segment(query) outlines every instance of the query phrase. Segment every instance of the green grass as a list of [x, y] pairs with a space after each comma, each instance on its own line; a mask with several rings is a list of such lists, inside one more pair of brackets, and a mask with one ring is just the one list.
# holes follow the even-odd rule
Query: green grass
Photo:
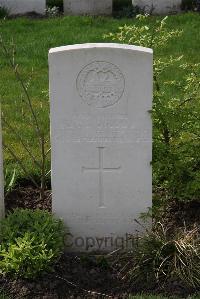
[[[34, 106], [42, 126], [44, 128], [47, 139], [49, 139], [49, 108], [48, 85], [48, 50], [53, 47], [57, 47], [63, 45], [91, 42], [110, 42], [103, 39], [103, 34], [111, 32], [117, 31], [118, 27], [124, 24], [131, 24], [138, 21], [134, 19], [117, 19], [101, 17], [96, 18], [88, 17], [62, 17], [62, 18], [34, 20], [33, 19], [21, 18], [4, 21], [1, 25], [0, 30], [7, 45], [14, 42], [16, 60], [19, 65], [19, 69], [25, 81], [30, 80], [29, 93], [33, 101]], [[24, 100], [24, 95], [2, 55], [1, 49], [0, 52], [0, 94], [3, 112], [8, 121], [14, 126], [32, 149], [35, 155], [38, 156], [38, 142], [33, 131], [31, 118]], [[170, 17], [169, 16], [168, 23], [169, 28], [174, 28], [181, 29], [185, 32], [179, 40], [170, 42], [163, 51], [157, 55], [161, 56], [180, 55], [184, 55], [186, 61], [199, 62], [200, 29], [200, 18], [199, 14], [189, 13]], [[28, 156], [23, 149], [17, 138], [4, 127], [4, 141], [11, 146], [22, 160], [28, 169], [32, 174], [37, 175], [38, 171], [33, 165]], [[9, 169], [16, 167], [14, 159], [6, 152], [4, 153], [5, 163], [5, 167]], [[24, 173], [17, 168], [19, 176], [23, 177]], [[152, 22], [155, 22], [156, 17], [152, 17]], [[167, 76], [171, 78], [172, 74], [170, 72]]]

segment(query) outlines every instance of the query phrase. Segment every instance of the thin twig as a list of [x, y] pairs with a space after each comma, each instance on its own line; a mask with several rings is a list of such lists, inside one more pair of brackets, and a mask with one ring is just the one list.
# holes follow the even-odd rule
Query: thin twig
[[65, 278], [61, 277], [57, 275], [56, 276], [57, 278], [66, 282], [67, 284], [72, 286], [73, 287], [77, 288], [86, 293], [92, 295], [104, 296], [104, 297], [112, 299], [113, 297], [109, 295], [102, 293], [101, 293], [94, 291], [90, 291], [85, 289], [70, 281]]
[[42, 136], [39, 125], [36, 115], [33, 108], [32, 103], [30, 98], [26, 87], [18, 71], [18, 65], [16, 65], [14, 61], [14, 57], [11, 59], [8, 51], [5, 45], [4, 45], [2, 36], [0, 36], [0, 40], [4, 53], [5, 57], [7, 58], [9, 63], [15, 74], [17, 79], [21, 86], [25, 94], [28, 101], [29, 106], [34, 120], [37, 134], [41, 143], [41, 136]]
[[45, 174], [45, 178], [46, 177], [51, 173], [51, 169]]
[[44, 199], [45, 193], [45, 184], [46, 176], [45, 172], [46, 162], [46, 157], [50, 150], [45, 153], [45, 141], [44, 134], [40, 127], [37, 115], [34, 109], [28, 90], [28, 84], [26, 85], [21, 76], [18, 70], [18, 66], [15, 61], [15, 53], [14, 42], [12, 45], [12, 53], [7, 49], [6, 45], [3, 40], [2, 35], [0, 35], [0, 43], [2, 47], [4, 56], [8, 61], [8, 63], [13, 71], [17, 80], [19, 83], [25, 95], [26, 100], [25, 101], [30, 111], [31, 115], [31, 119], [33, 119], [33, 126], [37, 137], [39, 142], [39, 146], [40, 152], [41, 163], [37, 161], [33, 154], [31, 152], [22, 139], [12, 126], [7, 123], [5, 119], [4, 120], [8, 127], [19, 139], [21, 143], [24, 148], [28, 153], [30, 157], [33, 161], [40, 169], [41, 173], [40, 180], [40, 188], [34, 179], [28, 172], [23, 164], [20, 159], [16, 156], [14, 151], [8, 146], [4, 144], [4, 146], [10, 153], [19, 164], [24, 172], [31, 180], [36, 187], [40, 189], [40, 198]]
[[46, 151], [45, 156], [47, 156], [51, 151], [51, 147]]
[[35, 157], [33, 155], [26, 145], [25, 144], [22, 139], [18, 132], [7, 122], [3, 116], [2, 115], [2, 120], [6, 125], [9, 129], [11, 131], [15, 134], [21, 143], [24, 148], [32, 159], [33, 161], [37, 166], [38, 167], [41, 169], [41, 166], [38, 161], [36, 161]]
[[21, 161], [15, 154], [13, 150], [3, 142], [3, 146], [8, 150], [13, 157], [21, 167], [24, 172], [27, 176], [28, 177], [30, 178], [34, 185], [38, 188], [39, 188], [39, 187], [35, 180], [34, 179], [28, 172]]
[[45, 183], [45, 165], [46, 161], [45, 148], [45, 141], [44, 136], [42, 136], [41, 141], [42, 141], [41, 146], [42, 163], [41, 168], [41, 190], [40, 195], [41, 199], [44, 199]]

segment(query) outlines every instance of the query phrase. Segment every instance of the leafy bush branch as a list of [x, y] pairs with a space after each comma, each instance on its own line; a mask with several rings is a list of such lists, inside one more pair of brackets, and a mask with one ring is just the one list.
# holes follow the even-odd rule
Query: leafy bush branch
[[[136, 24], [130, 25], [125, 25], [119, 28], [117, 32], [108, 34], [104, 36], [107, 39], [117, 42], [149, 47], [154, 49], [154, 102], [153, 111], [154, 133], [153, 166], [154, 186], [156, 190], [165, 189], [171, 197], [187, 200], [199, 198], [200, 190], [200, 160], [198, 152], [200, 145], [200, 124], [199, 120], [200, 110], [200, 64], [183, 62], [184, 56], [175, 57], [173, 56], [161, 58], [160, 54], [170, 41], [180, 39], [184, 32], [177, 30], [170, 30], [167, 26], [167, 17], [153, 23], [148, 15], [138, 15]], [[166, 79], [166, 72], [170, 75], [171, 79]], [[181, 76], [176, 76], [176, 73], [181, 73]]]
[[29, 210], [16, 209], [14, 212], [9, 214], [6, 218], [1, 221], [0, 240], [1, 241], [0, 248], [0, 273], [4, 275], [9, 274], [15, 277], [34, 278], [40, 275], [45, 271], [49, 271], [55, 262], [60, 256], [64, 248], [64, 242], [65, 230], [63, 222], [60, 220], [55, 218], [46, 211], [38, 210], [33, 211]]

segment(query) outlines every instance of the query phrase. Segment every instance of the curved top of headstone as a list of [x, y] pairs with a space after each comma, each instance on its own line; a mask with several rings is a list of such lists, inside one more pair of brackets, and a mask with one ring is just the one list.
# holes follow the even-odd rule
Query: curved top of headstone
[[147, 53], [152, 54], [153, 52], [153, 50], [149, 48], [138, 46], [125, 44], [111, 43], [86, 43], [84, 44], [77, 44], [65, 46], [57, 47], [53, 48], [49, 50], [49, 54], [74, 50], [89, 49], [93, 49], [100, 48], [104, 49], [108, 48], [117, 49], [122, 49], [134, 51], [139, 52]]

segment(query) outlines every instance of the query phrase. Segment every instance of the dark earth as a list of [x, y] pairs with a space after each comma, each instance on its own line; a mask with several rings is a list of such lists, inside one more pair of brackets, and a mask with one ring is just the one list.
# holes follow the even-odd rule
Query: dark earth
[[[123, 266], [119, 260], [120, 252], [111, 255], [80, 255], [67, 253], [63, 254], [54, 267], [53, 272], [44, 274], [38, 280], [27, 280], [19, 279], [15, 280], [9, 277], [0, 277], [0, 289], [2, 288], [13, 298], [33, 298], [37, 299], [41, 298], [45, 299], [72, 298], [76, 299], [89, 298], [111, 298], [116, 299], [125, 298], [127, 299], [130, 294], [134, 295], [140, 293], [163, 294], [167, 296], [178, 296], [182, 298], [186, 297], [194, 291], [179, 283], [177, 281], [168, 283], [163, 286], [157, 286], [152, 289], [146, 287], [141, 289], [141, 287], [137, 289], [132, 287], [129, 283], [123, 280], [123, 276], [120, 271]], [[171, 233], [176, 228], [186, 226], [191, 227], [195, 224], [200, 225], [200, 201], [182, 202], [177, 202], [174, 200], [165, 209], [162, 213], [162, 219], [167, 225]], [[44, 200], [40, 200], [39, 190], [27, 185], [26, 187], [19, 187], [15, 189], [7, 195], [5, 201], [6, 209], [6, 213], [16, 208], [41, 209], [45, 209], [51, 212], [51, 191], [46, 191]]]

